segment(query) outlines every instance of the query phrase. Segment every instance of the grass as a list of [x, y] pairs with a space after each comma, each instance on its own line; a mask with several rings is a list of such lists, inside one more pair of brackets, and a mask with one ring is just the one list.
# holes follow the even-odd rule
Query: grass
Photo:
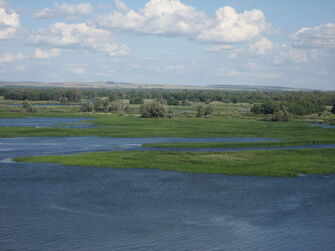
[[25, 162], [55, 163], [68, 166], [87, 166], [107, 168], [145, 168], [165, 170], [172, 170], [180, 172], [188, 172], [232, 175], [255, 176], [292, 177], [302, 174], [335, 174], [335, 149], [330, 149], [312, 150], [272, 150], [218, 153], [192, 152], [167, 152], [159, 151], [155, 152], [147, 151], [127, 151], [86, 153], [77, 155], [57, 156], [19, 157], [15, 158], [14, 161]]
[[181, 149], [204, 148], [239, 148], [262, 147], [277, 147], [294, 146], [305, 145], [328, 144], [334, 144], [335, 142], [334, 140], [324, 140], [322, 141], [295, 141], [273, 142], [269, 141], [263, 142], [235, 142], [213, 143], [162, 143], [144, 144], [143, 147], [160, 148], [169, 148]]

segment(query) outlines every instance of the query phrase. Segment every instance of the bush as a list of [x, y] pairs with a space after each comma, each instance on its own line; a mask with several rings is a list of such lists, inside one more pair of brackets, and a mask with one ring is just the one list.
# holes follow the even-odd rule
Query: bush
[[283, 107], [283, 108], [276, 111], [272, 114], [272, 121], [282, 121], [286, 122], [290, 120], [292, 116], [288, 111], [286, 107]]
[[212, 106], [210, 105], [204, 105], [202, 104], [197, 107], [197, 112], [196, 117], [202, 117], [210, 115], [213, 111], [214, 110]]
[[94, 110], [97, 112], [109, 112], [110, 104], [108, 99], [101, 98], [97, 98], [95, 103], [94, 104]]
[[174, 117], [174, 113], [171, 109], [167, 109], [165, 105], [161, 102], [158, 100], [156, 100], [149, 103], [144, 104], [140, 107], [141, 117], [144, 118], [170, 118]]
[[82, 105], [80, 110], [83, 112], [94, 112], [94, 104], [90, 102], [86, 102], [88, 103], [85, 103]]
[[141, 97], [132, 97], [131, 99], [130, 97], [129, 103], [132, 104], [143, 104], [144, 103], [144, 99]]
[[335, 113], [335, 104], [334, 104], [331, 111], [334, 115]]
[[26, 100], [22, 103], [22, 107], [26, 110], [26, 112], [34, 113], [37, 112], [37, 109], [34, 107], [33, 106], [28, 100]]

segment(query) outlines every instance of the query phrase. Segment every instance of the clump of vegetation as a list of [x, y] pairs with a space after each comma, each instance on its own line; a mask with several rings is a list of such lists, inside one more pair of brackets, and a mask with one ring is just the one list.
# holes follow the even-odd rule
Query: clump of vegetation
[[274, 121], [282, 121], [286, 122], [290, 120], [292, 117], [292, 115], [290, 114], [285, 106], [282, 107], [281, 107], [277, 110], [275, 110], [271, 116], [271, 120]]
[[174, 117], [174, 112], [170, 109], [167, 108], [164, 104], [164, 103], [159, 100], [157, 100], [144, 104], [140, 107], [141, 117], [144, 118], [170, 118]]
[[301, 116], [314, 113], [319, 113], [325, 110], [325, 107], [321, 105], [307, 101], [301, 100], [297, 100], [299, 101], [270, 101], [260, 104], [254, 104], [250, 111], [256, 114], [273, 114], [279, 110], [282, 110], [284, 106], [285, 108], [286, 106], [287, 111], [292, 114]]
[[26, 100], [22, 103], [22, 107], [27, 111], [25, 112], [33, 113], [37, 112], [37, 109], [34, 107], [33, 106], [28, 100]]
[[334, 104], [331, 111], [334, 115], [335, 113], [335, 104]]
[[109, 112], [110, 107], [110, 103], [108, 99], [104, 98], [97, 98], [94, 104], [94, 110], [97, 112], [102, 112], [106, 113]]
[[210, 115], [214, 111], [213, 106], [209, 105], [206, 105], [202, 104], [197, 107], [197, 112], [196, 117], [205, 117]]
[[144, 101], [143, 97], [137, 96], [130, 98], [129, 103], [132, 104], [143, 104], [144, 102]]
[[96, 111], [94, 109], [94, 104], [91, 102], [87, 102], [82, 105], [80, 110], [83, 112], [92, 112]]
[[183, 99], [185, 100], [182, 100], [181, 105], [182, 106], [191, 106], [191, 104], [187, 99]]
[[97, 98], [95, 102], [94, 103], [90, 102], [84, 103], [81, 107], [81, 111], [84, 112], [95, 112], [93, 111], [106, 113], [109, 112], [114, 112], [120, 114], [122, 114], [126, 112], [130, 112], [131, 110], [129, 106], [125, 104], [118, 100], [112, 101], [113, 102], [108, 101], [111, 99], [101, 98]]

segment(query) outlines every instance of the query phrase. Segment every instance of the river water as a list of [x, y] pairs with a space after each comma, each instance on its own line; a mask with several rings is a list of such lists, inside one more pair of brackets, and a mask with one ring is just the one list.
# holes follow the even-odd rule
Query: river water
[[245, 142], [270, 140], [259, 138], [176, 138], [132, 138], [71, 137], [67, 138], [0, 138], [0, 250], [130, 250], [335, 250], [335, 176], [310, 175], [294, 178], [252, 177], [200, 174], [144, 169], [122, 169], [83, 167], [68, 167], [54, 164], [32, 163], [15, 163], [10, 159], [17, 156], [56, 154], [68, 154], [91, 151], [132, 150], [140, 150], [143, 143], [210, 142]]

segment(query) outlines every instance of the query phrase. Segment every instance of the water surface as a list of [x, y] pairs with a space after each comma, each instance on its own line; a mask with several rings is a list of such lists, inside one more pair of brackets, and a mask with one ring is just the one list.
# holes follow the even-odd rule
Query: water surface
[[29, 117], [25, 118], [0, 118], [0, 127], [25, 127], [46, 128], [51, 127], [74, 128], [89, 128], [98, 127], [94, 125], [92, 125], [89, 121], [93, 119], [88, 117], [86, 118], [72, 118], [64, 117], [66, 118], [54, 117]]
[[144, 143], [209, 142], [232, 142], [256, 140], [262, 141], [269, 139], [236, 138], [193, 138], [189, 139], [177, 138], [131, 138], [71, 137], [69, 138], [14, 138], [0, 139], [0, 246], [2, 250], [164, 250], [333, 250], [335, 246], [335, 176], [307, 176], [296, 178], [246, 177], [184, 173], [145, 169], [120, 169], [77, 167], [67, 167], [53, 164], [33, 163], [14, 163], [11, 158], [17, 156], [74, 153], [92, 151], [141, 149], [140, 145]]

